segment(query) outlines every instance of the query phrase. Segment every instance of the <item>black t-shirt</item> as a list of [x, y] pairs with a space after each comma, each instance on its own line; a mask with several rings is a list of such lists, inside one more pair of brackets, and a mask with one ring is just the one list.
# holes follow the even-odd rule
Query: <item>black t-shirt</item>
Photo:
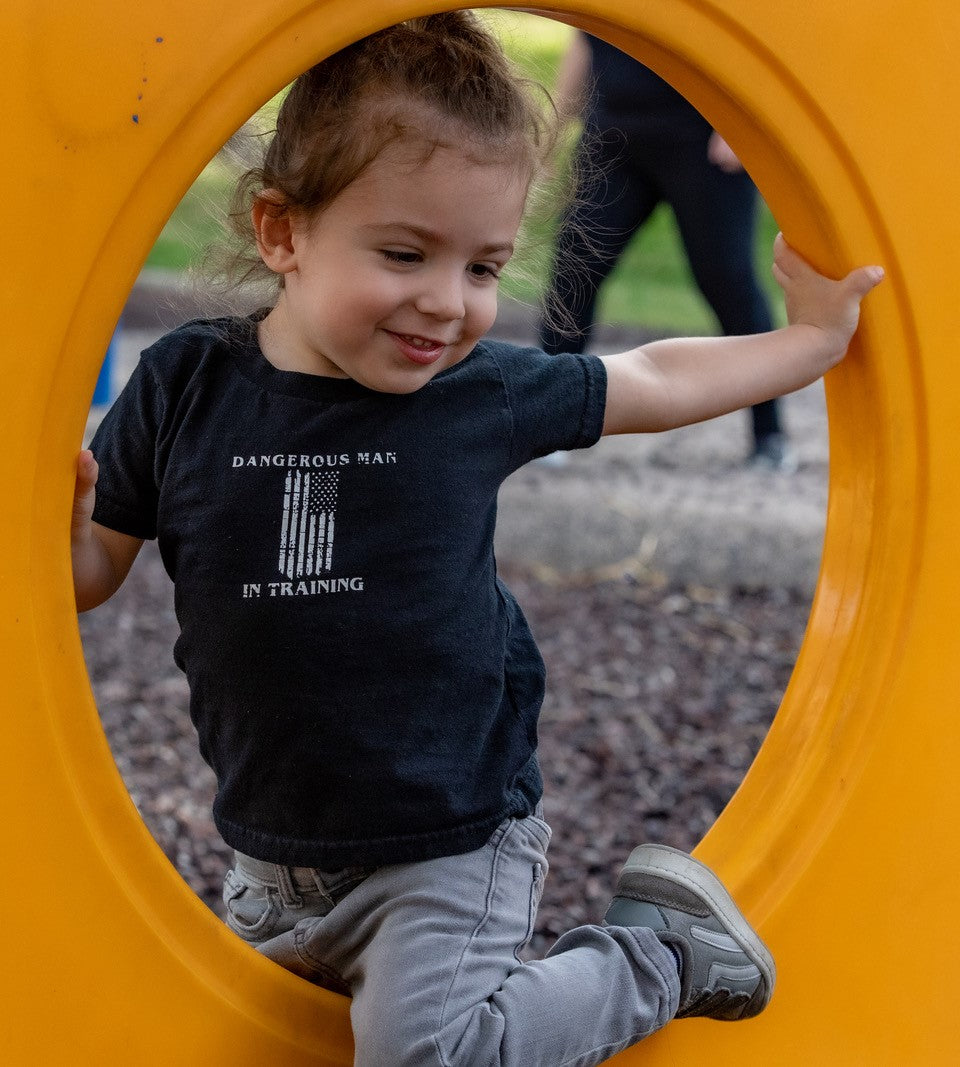
[[215, 821], [226, 843], [260, 859], [325, 869], [420, 859], [478, 848], [502, 818], [530, 813], [543, 790], [536, 756], [536, 725], [544, 687], [543, 663], [518, 605], [497, 577], [493, 549], [497, 493], [505, 477], [537, 455], [594, 444], [602, 429], [606, 382], [603, 364], [593, 356], [547, 356], [537, 350], [484, 341], [465, 359], [410, 395], [379, 394], [353, 381], [277, 370], [259, 352], [254, 317], [192, 322], [149, 347], [91, 444], [100, 465], [95, 520], [109, 528], [157, 542], [174, 587], [180, 629], [174, 656], [188, 679], [202, 754], [218, 776]]

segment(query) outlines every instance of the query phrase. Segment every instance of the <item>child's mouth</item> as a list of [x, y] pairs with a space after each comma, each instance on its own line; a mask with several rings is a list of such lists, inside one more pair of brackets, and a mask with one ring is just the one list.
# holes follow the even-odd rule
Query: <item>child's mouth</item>
[[444, 342], [422, 337], [391, 332], [391, 335], [402, 352], [410, 361], [422, 366], [431, 365], [439, 359], [447, 347]]

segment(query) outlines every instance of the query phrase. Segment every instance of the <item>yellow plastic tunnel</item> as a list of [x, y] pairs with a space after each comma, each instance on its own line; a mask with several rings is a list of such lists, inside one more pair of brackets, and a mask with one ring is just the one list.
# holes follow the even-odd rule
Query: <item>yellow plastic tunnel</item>
[[[779, 987], [769, 1011], [747, 1024], [680, 1021], [619, 1059], [636, 1064], [916, 1065], [960, 1063], [958, 992], [960, 869], [957, 790], [960, 672], [960, 505], [956, 489], [960, 464], [960, 328], [953, 261], [960, 244], [960, 141], [952, 127], [960, 107], [960, 7], [951, 0], [819, 0], [790, 4], [759, 0], [551, 0], [547, 13], [606, 37], [663, 73], [713, 122], [746, 163], [790, 240], [822, 269], [837, 275], [860, 263], [883, 262], [888, 280], [869, 300], [855, 350], [827, 382], [831, 443], [830, 499], [822, 570], [807, 636], [782, 708], [744, 784], [698, 851], [727, 881], [778, 957]], [[346, 1002], [281, 971], [235, 939], [188, 890], [150, 837], [130, 801], [100, 729], [84, 667], [71, 591], [68, 525], [75, 459], [100, 360], [129, 289], [160, 227], [204, 163], [258, 106], [320, 57], [385, 24], [453, 5], [395, 0], [262, 0], [225, 6], [206, 0], [8, 0], [3, 6], [2, 100], [5, 185], [0, 484], [0, 665], [3, 674], [0, 809], [4, 855], [0, 1059], [9, 1064], [341, 1066], [352, 1057]]]

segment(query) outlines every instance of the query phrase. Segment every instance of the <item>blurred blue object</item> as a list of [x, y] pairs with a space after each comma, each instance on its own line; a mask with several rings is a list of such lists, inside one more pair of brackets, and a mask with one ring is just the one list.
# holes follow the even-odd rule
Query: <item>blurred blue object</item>
[[119, 344], [122, 324], [118, 323], [107, 349], [95, 387], [92, 400], [92, 406], [102, 406], [110, 404], [114, 398], [113, 393], [113, 367], [118, 355]]

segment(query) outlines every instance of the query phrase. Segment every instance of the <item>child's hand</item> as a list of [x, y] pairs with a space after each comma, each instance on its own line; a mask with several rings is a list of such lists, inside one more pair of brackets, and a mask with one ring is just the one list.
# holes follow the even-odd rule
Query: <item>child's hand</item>
[[88, 449], [84, 449], [79, 454], [74, 495], [71, 528], [71, 538], [76, 541], [82, 540], [90, 535], [90, 526], [95, 503], [95, 487], [98, 475], [98, 466], [92, 452]]
[[71, 541], [74, 587], [78, 610], [83, 611], [96, 606], [110, 597], [124, 580], [142, 544], [142, 540], [100, 525], [92, 520], [96, 496], [95, 489], [99, 472], [98, 466], [91, 451], [84, 449], [79, 453], [77, 468], [71, 526]]
[[813, 326], [823, 331], [830, 350], [836, 352], [838, 360], [844, 354], [859, 322], [860, 301], [884, 278], [883, 268], [876, 266], [858, 268], [839, 281], [832, 280], [818, 273], [788, 244], [781, 233], [777, 235], [774, 244], [773, 275], [784, 291], [788, 321], [792, 324]]
[[609, 381], [603, 434], [648, 432], [676, 428], [750, 406], [801, 389], [824, 375], [842, 359], [859, 321], [860, 301], [884, 278], [882, 267], [859, 268], [837, 282], [818, 273], [779, 236], [775, 240], [773, 274], [784, 289], [790, 326], [767, 333], [700, 338], [669, 338], [651, 342], [632, 351], [603, 357]]

